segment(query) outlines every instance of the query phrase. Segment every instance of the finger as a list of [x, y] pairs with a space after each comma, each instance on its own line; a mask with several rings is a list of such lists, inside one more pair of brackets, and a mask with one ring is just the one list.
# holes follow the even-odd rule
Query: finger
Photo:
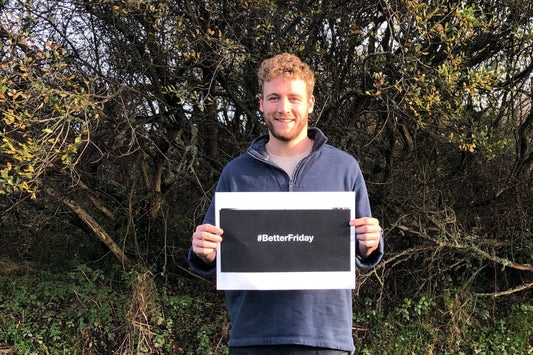
[[357, 235], [357, 239], [360, 245], [363, 245], [368, 247], [372, 247], [378, 245], [380, 242], [380, 234], [372, 233], [370, 234], [363, 234]]
[[193, 247], [195, 247], [205, 249], [209, 249], [213, 250], [216, 249], [217, 245], [217, 242], [213, 242], [205, 239], [193, 239], [193, 243], [192, 241]]
[[219, 235], [213, 234], [206, 232], [198, 232], [194, 233], [192, 238], [193, 244], [195, 240], [200, 241], [202, 241], [214, 243], [218, 243], [222, 241], [222, 237]]
[[372, 234], [358, 234], [356, 237], [359, 242], [365, 243], [369, 242], [370, 243], [375, 243], [380, 241], [380, 234], [374, 233], [370, 233]]
[[204, 240], [209, 241], [215, 243], [221, 242], [222, 240], [221, 233], [222, 235], [223, 230], [217, 227], [210, 225], [200, 225], [193, 234], [192, 241], [197, 240]]
[[221, 235], [223, 234], [223, 230], [220, 228], [210, 224], [204, 224], [197, 227], [197, 231], [204, 231], [213, 234], [217, 235]]
[[355, 233], [358, 234], [376, 234], [380, 235], [381, 233], [381, 227], [378, 225], [364, 225], [355, 228]]
[[204, 248], [200, 246], [193, 246], [193, 250], [197, 255], [201, 255], [206, 256], [211, 254], [215, 252], [216, 250], [217, 249], [209, 248]]
[[196, 254], [207, 256], [211, 254], [216, 253], [217, 244], [219, 243], [211, 241], [204, 239], [196, 238], [192, 240], [192, 244], [193, 250]]
[[369, 217], [362, 217], [350, 221], [349, 224], [356, 227], [366, 225], [378, 225], [379, 227], [379, 220], [375, 219], [377, 218]]
[[366, 242], [359, 242], [359, 248], [363, 247], [364, 248], [370, 249], [374, 249], [378, 247], [379, 246], [379, 242], [377, 241], [368, 241]]

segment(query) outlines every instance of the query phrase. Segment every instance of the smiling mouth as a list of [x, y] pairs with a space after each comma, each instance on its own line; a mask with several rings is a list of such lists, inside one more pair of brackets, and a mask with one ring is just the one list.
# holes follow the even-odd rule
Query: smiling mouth
[[275, 118], [276, 121], [281, 122], [288, 123], [293, 121], [293, 119], [291, 118]]

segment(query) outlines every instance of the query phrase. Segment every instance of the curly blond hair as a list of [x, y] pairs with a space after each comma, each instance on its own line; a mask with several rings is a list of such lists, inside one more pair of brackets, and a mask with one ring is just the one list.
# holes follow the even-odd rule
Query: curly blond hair
[[295, 55], [287, 53], [283, 53], [263, 61], [258, 72], [258, 80], [261, 93], [263, 92], [264, 83], [269, 81], [282, 74], [287, 78], [294, 79], [301, 79], [306, 83], [308, 96], [311, 97], [313, 93], [315, 81], [314, 73], [307, 64], [303, 62]]

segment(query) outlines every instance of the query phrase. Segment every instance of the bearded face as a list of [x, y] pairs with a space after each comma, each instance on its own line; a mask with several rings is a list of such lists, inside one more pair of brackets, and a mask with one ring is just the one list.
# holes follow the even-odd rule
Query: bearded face
[[260, 98], [260, 109], [263, 115], [268, 128], [271, 139], [275, 139], [285, 143], [294, 141], [298, 141], [307, 137], [308, 117], [312, 111], [314, 106], [314, 96], [308, 97], [306, 83], [300, 79], [288, 78], [281, 75], [263, 84], [263, 92]]

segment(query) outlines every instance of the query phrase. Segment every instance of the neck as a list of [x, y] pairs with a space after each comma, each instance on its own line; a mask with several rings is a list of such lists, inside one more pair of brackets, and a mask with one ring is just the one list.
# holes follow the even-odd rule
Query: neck
[[269, 140], [266, 144], [266, 148], [269, 153], [279, 156], [292, 156], [302, 154], [311, 149], [313, 144], [313, 140], [306, 136], [302, 139], [297, 141], [293, 140], [287, 142], [279, 140], [270, 135]]

